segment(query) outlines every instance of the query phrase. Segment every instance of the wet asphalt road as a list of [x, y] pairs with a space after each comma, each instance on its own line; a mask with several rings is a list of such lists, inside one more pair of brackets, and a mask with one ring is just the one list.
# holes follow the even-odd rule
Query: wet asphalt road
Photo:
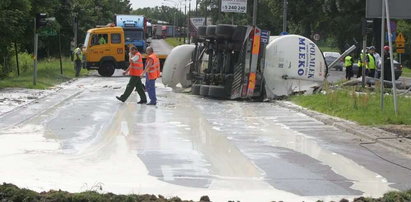
[[[292, 201], [309, 201], [349, 198], [362, 195], [379, 197], [388, 190], [405, 190], [411, 188], [411, 171], [396, 166], [379, 158], [361, 146], [359, 138], [322, 123], [303, 114], [280, 107], [274, 102], [255, 103], [251, 102], [215, 100], [182, 93], [176, 93], [157, 82], [158, 103], [156, 107], [136, 104], [138, 95], [134, 92], [124, 104], [113, 97], [122, 93], [129, 78], [120, 76], [122, 72], [116, 72], [117, 76], [106, 78], [95, 76], [81, 78], [52, 95], [0, 117], [0, 182], [6, 182], [37, 190], [61, 189], [74, 192], [100, 189], [104, 192], [145, 194], [161, 194], [167, 197], [178, 196], [184, 199], [198, 200], [202, 195], [209, 195], [213, 201], [239, 200], [256, 202], [277, 200]], [[395, 162], [411, 167], [410, 158], [376, 145], [366, 145], [372, 150]]]

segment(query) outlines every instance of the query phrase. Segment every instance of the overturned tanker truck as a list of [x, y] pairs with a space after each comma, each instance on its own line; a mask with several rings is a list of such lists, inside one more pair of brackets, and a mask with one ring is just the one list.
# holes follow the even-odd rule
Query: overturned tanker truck
[[298, 35], [270, 36], [269, 32], [252, 26], [223, 25], [212, 25], [199, 27], [198, 38], [194, 44], [177, 46], [170, 53], [164, 64], [162, 76], [162, 80], [165, 85], [174, 88], [179, 84], [184, 88], [191, 88], [192, 94], [223, 99], [249, 99], [258, 100], [267, 98], [272, 99], [289, 95], [298, 92], [310, 93], [321, 85], [327, 75], [327, 67], [323, 55], [317, 45], [307, 38]]

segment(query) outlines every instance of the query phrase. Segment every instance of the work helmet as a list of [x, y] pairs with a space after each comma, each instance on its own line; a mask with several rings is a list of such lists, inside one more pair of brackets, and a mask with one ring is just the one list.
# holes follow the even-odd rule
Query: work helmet
[[390, 47], [388, 46], [384, 46], [384, 50], [387, 51], [391, 50], [390, 49]]

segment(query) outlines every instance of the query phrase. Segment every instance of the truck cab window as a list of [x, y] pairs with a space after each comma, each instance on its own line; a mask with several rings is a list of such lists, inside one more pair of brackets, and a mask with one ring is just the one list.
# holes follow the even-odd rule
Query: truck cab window
[[120, 44], [121, 42], [121, 35], [119, 34], [111, 34], [111, 43], [114, 44]]
[[93, 46], [98, 45], [102, 45], [107, 43], [108, 39], [108, 35], [106, 34], [94, 34], [92, 37], [91, 45]]

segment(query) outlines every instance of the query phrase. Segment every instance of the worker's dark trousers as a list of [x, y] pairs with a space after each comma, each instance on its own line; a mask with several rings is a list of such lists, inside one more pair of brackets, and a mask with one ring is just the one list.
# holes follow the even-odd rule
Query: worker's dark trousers
[[146, 83], [145, 81], [146, 90], [150, 99], [150, 103], [152, 104], [156, 104], [157, 102], [155, 87], [155, 81], [156, 81], [155, 79], [151, 80], [148, 79], [148, 75], [146, 75]]
[[362, 76], [362, 67], [358, 67], [357, 78], [358, 78]]
[[135, 87], [140, 97], [140, 101], [145, 102], [147, 101], [146, 96], [144, 91], [142, 81], [141, 83], [141, 78], [137, 76], [131, 76], [128, 83], [124, 93], [120, 96], [120, 99], [124, 101], [127, 100], [131, 93], [132, 93]]
[[75, 72], [75, 76], [78, 77], [80, 73], [80, 71], [82, 67], [82, 61], [80, 60], [75, 60], [74, 65]]
[[352, 79], [350, 78], [353, 77], [353, 75], [352, 66], [347, 66], [346, 69], [346, 79], [348, 80]]
[[375, 71], [376, 73], [375, 69], [367, 69], [367, 76], [371, 77], [375, 77]]

